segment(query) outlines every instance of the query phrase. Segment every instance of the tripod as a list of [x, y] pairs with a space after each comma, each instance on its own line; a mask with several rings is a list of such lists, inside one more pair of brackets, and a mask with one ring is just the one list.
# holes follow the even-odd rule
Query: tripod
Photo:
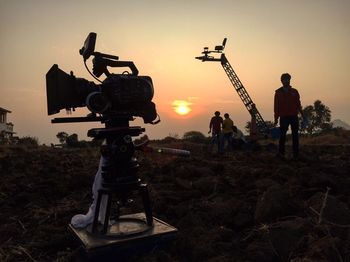
[[[102, 176], [103, 180], [101, 189], [98, 192], [97, 201], [91, 229], [91, 234], [98, 234], [106, 235], [108, 231], [111, 214], [112, 198], [114, 197], [117, 203], [116, 222], [120, 219], [120, 207], [124, 206], [129, 202], [129, 198], [132, 193], [137, 191], [142, 198], [146, 221], [148, 228], [153, 227], [153, 220], [152, 211], [147, 184], [141, 182], [137, 175], [139, 164], [134, 154], [136, 148], [132, 140], [132, 136], [139, 136], [146, 129], [139, 127], [129, 127], [129, 119], [125, 118], [117, 118], [106, 121], [106, 128], [97, 128], [88, 130], [88, 136], [96, 138], [103, 138], [105, 142], [101, 147], [101, 154], [105, 160], [102, 166]], [[98, 227], [98, 221], [103, 195], [107, 196], [107, 203], [102, 229], [101, 231]]]

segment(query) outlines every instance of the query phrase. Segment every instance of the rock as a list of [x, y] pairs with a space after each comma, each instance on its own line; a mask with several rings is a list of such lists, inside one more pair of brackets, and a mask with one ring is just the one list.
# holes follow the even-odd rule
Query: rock
[[295, 209], [291, 204], [291, 200], [288, 193], [282, 188], [276, 188], [272, 187], [265, 191], [258, 199], [254, 216], [256, 221], [263, 222], [271, 222], [275, 220], [280, 217], [291, 215], [294, 213]]
[[280, 260], [274, 250], [273, 246], [267, 241], [261, 240], [257, 240], [248, 245], [248, 246], [245, 250], [246, 255], [247, 253], [247, 259], [243, 260], [246, 261], [267, 262], [280, 261]]
[[231, 242], [233, 239], [235, 235], [235, 233], [232, 229], [222, 226], [220, 227], [219, 228], [218, 235], [220, 240], [226, 242]]
[[176, 164], [173, 163], [167, 166], [168, 170], [165, 172], [163, 172], [164, 174], [173, 176], [174, 177], [190, 180], [199, 179], [203, 177], [214, 176], [215, 176], [215, 174], [211, 169], [211, 168], [204, 166], [197, 166], [190, 164]]
[[285, 164], [285, 165], [280, 166], [276, 171], [274, 174], [275, 175], [280, 177], [287, 178], [292, 175], [295, 175], [296, 173], [296, 169], [291, 166]]
[[278, 222], [273, 224], [273, 226], [269, 228], [269, 236], [272, 244], [279, 255], [282, 261], [287, 261], [291, 253], [297, 248], [300, 241], [307, 233], [308, 228], [305, 220], [301, 218], [296, 219]]
[[245, 212], [240, 212], [234, 216], [233, 221], [233, 225], [236, 227], [244, 227], [250, 225], [254, 223], [254, 218], [252, 214]]
[[[333, 247], [339, 246], [340, 242], [341, 244], [340, 239], [329, 236], [327, 236], [312, 242], [309, 246], [306, 253], [306, 256], [310, 258], [319, 259], [316, 261], [341, 261], [339, 258], [339, 254], [337, 254], [337, 250]], [[327, 258], [324, 260], [319, 258]]]
[[337, 188], [339, 183], [338, 182], [331, 174], [327, 174], [322, 172], [318, 172], [316, 173], [310, 173], [307, 180], [308, 180], [307, 185], [310, 187], [315, 187], [324, 188], [329, 187], [333, 189], [335, 189]]
[[[329, 194], [328, 195], [327, 200], [324, 208], [322, 217], [326, 220], [333, 223], [343, 225], [349, 225], [350, 223], [350, 211], [348, 205], [345, 203], [340, 201], [335, 197]], [[308, 201], [308, 205], [318, 212], [320, 212], [325, 198], [325, 193], [317, 192], [319, 193], [314, 194]]]
[[268, 178], [262, 178], [264, 179], [260, 179], [256, 181], [255, 180], [255, 184], [258, 189], [259, 190], [263, 192], [267, 190], [268, 188], [272, 187], [279, 188], [281, 186], [280, 183], [279, 183], [272, 179]]
[[212, 179], [214, 178], [212, 177], [201, 177], [203, 178], [199, 178], [197, 181], [193, 182], [193, 188], [196, 189], [197, 189], [205, 196], [212, 194], [214, 192], [215, 186], [216, 181]]

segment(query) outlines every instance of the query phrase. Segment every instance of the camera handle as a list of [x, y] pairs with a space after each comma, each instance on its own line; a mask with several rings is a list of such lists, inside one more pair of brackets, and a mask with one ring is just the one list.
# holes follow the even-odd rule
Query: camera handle
[[97, 52], [94, 52], [93, 55], [95, 56], [93, 60], [93, 73], [96, 77], [100, 77], [103, 73], [104, 74], [108, 77], [112, 74], [108, 71], [107, 67], [129, 67], [132, 73], [132, 75], [137, 76], [139, 72], [135, 65], [132, 61], [117, 61], [118, 57]]

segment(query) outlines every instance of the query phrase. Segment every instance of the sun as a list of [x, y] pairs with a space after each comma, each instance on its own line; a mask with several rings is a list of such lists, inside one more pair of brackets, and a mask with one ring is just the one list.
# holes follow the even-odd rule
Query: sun
[[175, 112], [181, 115], [184, 115], [188, 114], [191, 110], [188, 106], [184, 105], [179, 105], [175, 110]]
[[178, 114], [183, 116], [188, 114], [193, 110], [190, 107], [191, 104], [193, 104], [189, 102], [184, 100], [174, 100], [172, 104], [174, 111]]

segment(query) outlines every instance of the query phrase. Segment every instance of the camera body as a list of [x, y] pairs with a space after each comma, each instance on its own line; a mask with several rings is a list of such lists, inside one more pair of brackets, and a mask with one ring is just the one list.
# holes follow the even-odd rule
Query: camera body
[[[61, 109], [73, 110], [78, 107], [86, 107], [94, 114], [101, 114], [105, 118], [115, 118], [122, 117], [127, 118], [142, 117], [145, 123], [152, 123], [157, 118], [157, 114], [155, 105], [152, 101], [154, 93], [153, 85], [151, 77], [147, 76], [138, 76], [138, 70], [132, 61], [119, 61], [117, 56], [94, 52], [96, 37], [96, 33], [90, 33], [80, 51], [85, 63], [90, 56], [94, 56], [93, 63], [93, 75], [101, 84], [96, 84], [83, 78], [77, 78], [72, 72], [68, 74], [61, 70], [55, 63], [46, 74], [46, 80], [47, 102], [48, 115], [59, 113]], [[132, 73], [112, 74], [108, 71], [108, 67], [129, 67]], [[107, 75], [106, 79], [102, 82], [98, 78], [103, 74]]]

